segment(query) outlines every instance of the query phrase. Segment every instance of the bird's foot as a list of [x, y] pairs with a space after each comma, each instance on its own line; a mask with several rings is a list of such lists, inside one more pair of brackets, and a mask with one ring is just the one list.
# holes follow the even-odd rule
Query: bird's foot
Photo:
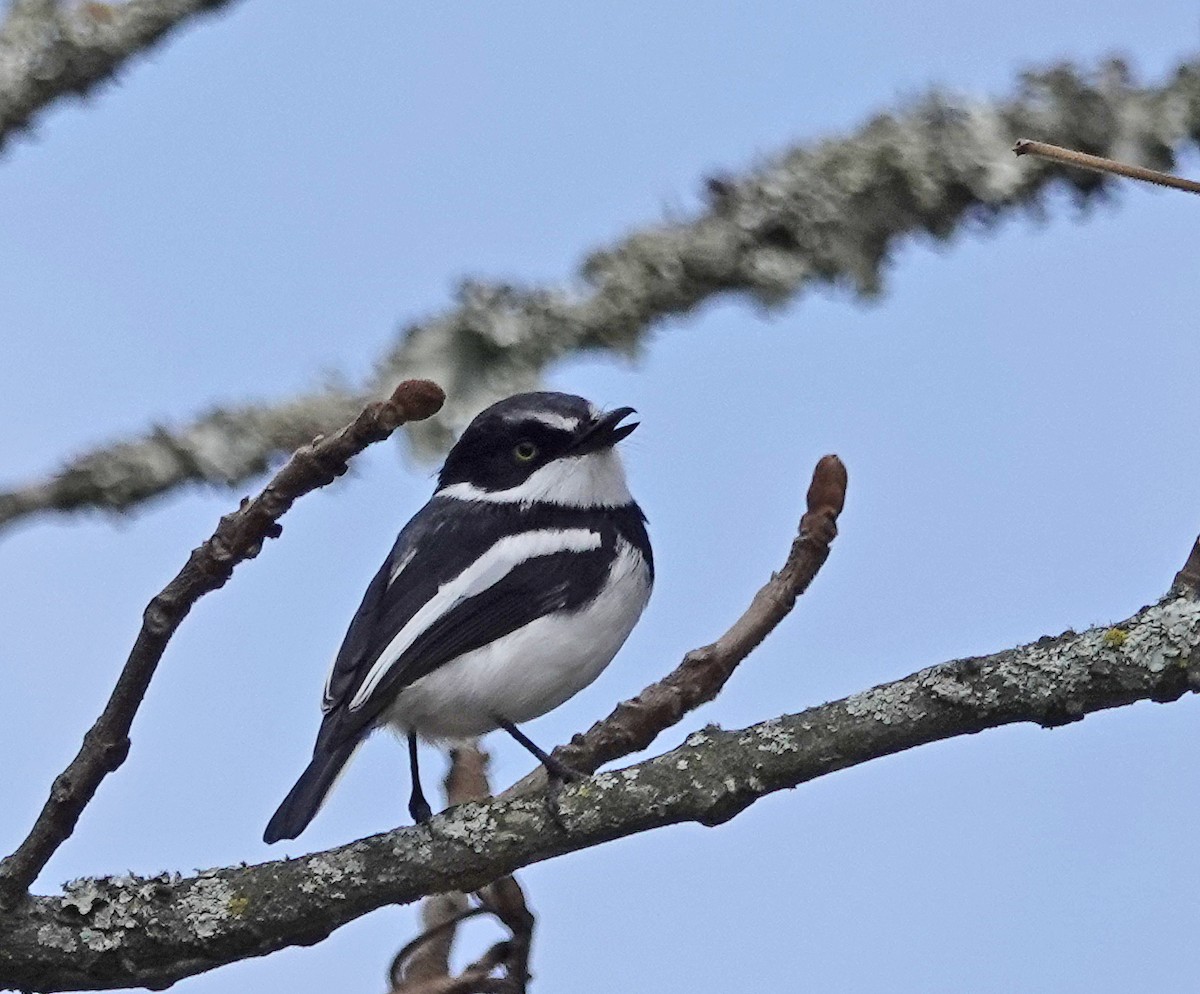
[[564, 832], [569, 831], [561, 806], [561, 797], [565, 779], [557, 776], [551, 775], [548, 782], [545, 794], [547, 809], [550, 819], [558, 830]]
[[433, 816], [432, 810], [426, 799], [422, 796], [413, 796], [408, 804], [410, 814], [413, 819], [415, 824], [419, 825], [430, 821]]
[[550, 781], [558, 781], [560, 785], [564, 783], [576, 782], [587, 778], [585, 774], [564, 763], [552, 755], [548, 754], [542, 758], [542, 762]]
[[560, 803], [563, 787], [569, 783], [575, 783], [587, 778], [587, 775], [565, 764], [551, 756], [547, 756], [543, 764], [548, 776], [546, 795], [547, 806], [551, 819], [557, 828], [565, 832], [569, 830], [564, 818]]

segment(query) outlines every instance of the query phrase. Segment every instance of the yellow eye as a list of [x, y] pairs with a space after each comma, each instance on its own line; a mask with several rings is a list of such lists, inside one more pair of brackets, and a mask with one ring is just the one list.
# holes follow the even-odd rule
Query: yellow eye
[[534, 460], [538, 454], [538, 447], [529, 441], [521, 441], [514, 447], [513, 454], [518, 463], [528, 463]]

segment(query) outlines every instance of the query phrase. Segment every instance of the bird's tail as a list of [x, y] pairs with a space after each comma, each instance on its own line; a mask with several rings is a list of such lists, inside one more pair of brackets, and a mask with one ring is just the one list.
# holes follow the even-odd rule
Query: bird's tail
[[358, 745], [355, 741], [343, 744], [330, 751], [318, 751], [270, 820], [264, 832], [263, 838], [266, 843], [273, 843], [283, 839], [294, 839], [307, 827], [319, 809], [326, 795]]

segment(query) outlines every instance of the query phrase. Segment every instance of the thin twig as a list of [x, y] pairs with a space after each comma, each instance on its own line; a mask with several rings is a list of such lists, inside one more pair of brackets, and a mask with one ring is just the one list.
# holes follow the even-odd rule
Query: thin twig
[[1037, 141], [1022, 139], [1013, 144], [1013, 152], [1018, 156], [1029, 154], [1064, 164], [1102, 173], [1112, 174], [1200, 195], [1200, 182], [1190, 180], [1167, 173]]
[[525, 994], [530, 979], [529, 962], [534, 928], [537, 921], [529, 908], [522, 888], [514, 876], [507, 875], [490, 884], [477, 893], [477, 897], [510, 931], [511, 937], [505, 950], [504, 961], [506, 976], [513, 994]]
[[[620, 703], [611, 714], [554, 751], [554, 756], [577, 771], [591, 773], [603, 764], [648, 747], [661, 732], [679, 722], [690, 711], [715, 698], [739, 664], [789, 613], [797, 599], [808, 587], [829, 555], [830, 545], [837, 533], [836, 521], [844, 506], [848, 478], [845, 466], [836, 455], [827, 455], [817, 463], [807, 495], [807, 508], [784, 566], [760, 589], [742, 616], [714, 643], [688, 652], [679, 666], [662, 680], [649, 686], [634, 698]], [[540, 767], [499, 796], [505, 797], [538, 789], [546, 784], [545, 773]]]
[[[393, 993], [401, 991], [411, 991], [413, 981], [423, 981], [435, 976], [447, 976], [449, 968], [449, 955], [455, 930], [461, 922], [483, 915], [492, 913], [490, 908], [478, 906], [454, 910], [434, 924], [430, 924], [428, 911], [432, 908], [449, 908], [456, 903], [455, 898], [465, 901], [465, 896], [458, 892], [428, 897], [423, 905], [424, 931], [404, 946], [395, 956], [389, 970], [389, 976], [393, 986]], [[422, 959], [414, 954], [431, 946], [438, 946], [436, 953], [426, 962], [432, 962], [439, 972], [427, 973]], [[437, 944], [433, 940], [443, 940]]]
[[144, 613], [142, 627], [103, 712], [85, 736], [79, 753], [55, 780], [50, 795], [28, 835], [15, 852], [0, 862], [0, 907], [11, 907], [19, 901], [58, 847], [71, 835], [80, 815], [106, 775], [120, 767], [129, 750], [129, 729], [171, 636], [200, 597], [225, 585], [236, 565], [257, 555], [266, 539], [278, 537], [282, 529], [279, 520], [299, 497], [331, 482], [347, 470], [347, 461], [371, 444], [389, 437], [401, 424], [431, 416], [441, 407], [445, 394], [431, 381], [409, 380], [400, 384], [388, 400], [369, 404], [353, 422], [329, 438], [319, 438], [298, 450], [257, 497], [244, 500], [239, 510], [223, 517], [212, 537], [195, 549], [182, 569], [150, 603]]
[[[485, 994], [492, 991], [503, 991], [507, 994], [525, 994], [530, 976], [529, 959], [535, 919], [515, 878], [508, 874], [475, 893], [480, 906], [466, 910], [466, 896], [457, 892], [433, 895], [423, 902], [422, 915], [425, 931], [407, 944], [394, 958], [389, 970], [390, 994]], [[444, 782], [447, 801], [451, 806], [491, 797], [487, 774], [488, 754], [474, 744], [451, 750], [451, 765]], [[460, 921], [485, 913], [493, 915], [510, 930], [510, 938], [494, 945], [456, 976], [452, 974], [449, 961], [455, 931]], [[492, 975], [502, 969], [503, 976]]]

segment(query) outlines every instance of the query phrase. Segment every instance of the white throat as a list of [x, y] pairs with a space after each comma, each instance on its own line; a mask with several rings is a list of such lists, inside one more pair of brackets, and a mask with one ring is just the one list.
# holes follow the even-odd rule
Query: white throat
[[541, 502], [580, 508], [625, 506], [632, 502], [621, 460], [615, 449], [611, 448], [578, 456], [569, 456], [556, 459], [532, 473], [527, 480], [515, 487], [500, 491], [487, 491], [465, 482], [451, 484], [437, 491], [435, 496], [502, 503], [528, 504]]

